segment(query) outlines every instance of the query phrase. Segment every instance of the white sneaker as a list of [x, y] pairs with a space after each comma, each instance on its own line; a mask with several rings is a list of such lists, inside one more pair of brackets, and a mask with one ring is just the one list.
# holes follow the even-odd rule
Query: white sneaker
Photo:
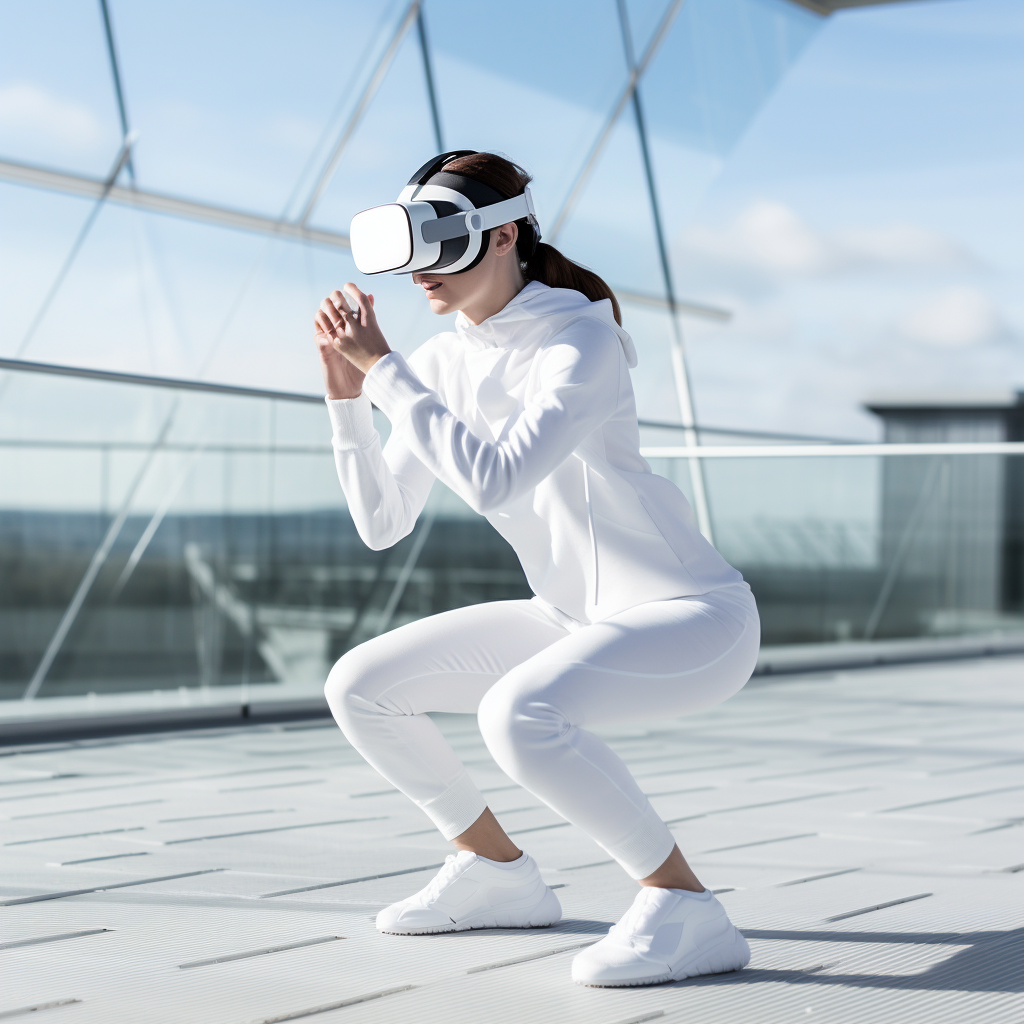
[[576, 956], [572, 964], [572, 978], [576, 983], [591, 986], [636, 986], [741, 969], [750, 961], [750, 951], [747, 942], [730, 920], [724, 908], [708, 889], [699, 894], [677, 889], [642, 887], [629, 911], [609, 931], [608, 935]]
[[521, 928], [550, 926], [561, 919], [561, 906], [553, 891], [544, 883], [535, 861], [526, 852], [515, 862], [501, 863], [480, 857], [468, 850], [447, 856], [444, 866], [425, 888], [411, 897], [385, 908], [377, 915], [376, 926], [379, 931], [397, 934], [424, 934], [486, 928]]

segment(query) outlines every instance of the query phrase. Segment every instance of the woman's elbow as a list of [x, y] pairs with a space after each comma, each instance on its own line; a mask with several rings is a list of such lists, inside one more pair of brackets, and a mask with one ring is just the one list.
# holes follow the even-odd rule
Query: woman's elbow
[[483, 515], [501, 508], [517, 498], [516, 474], [506, 460], [495, 459], [486, 464], [477, 466], [459, 490], [463, 498], [476, 513]]
[[368, 549], [375, 551], [381, 551], [391, 547], [397, 542], [394, 538], [377, 536], [367, 532], [359, 531], [360, 537]]
[[516, 496], [511, 486], [485, 486], [473, 489], [471, 493], [464, 495], [464, 499], [476, 513], [484, 515], [497, 510], [509, 504]]
[[355, 522], [358, 535], [367, 547], [375, 551], [384, 550], [393, 546], [409, 534], [415, 525], [415, 520], [409, 521], [399, 521], [392, 518], [386, 519], [375, 517], [369, 519]]

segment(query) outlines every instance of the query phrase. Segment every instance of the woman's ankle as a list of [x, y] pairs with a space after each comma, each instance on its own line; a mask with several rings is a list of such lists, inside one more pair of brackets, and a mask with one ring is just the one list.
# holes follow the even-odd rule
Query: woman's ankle
[[511, 840], [501, 827], [489, 808], [485, 808], [476, 821], [465, 831], [450, 841], [457, 849], [469, 851], [487, 859], [502, 863], [509, 863], [522, 857], [523, 852]]
[[678, 847], [674, 846], [668, 857], [654, 872], [638, 881], [642, 887], [650, 887], [670, 889], [681, 889], [697, 893], [702, 893], [706, 889], [690, 868]]

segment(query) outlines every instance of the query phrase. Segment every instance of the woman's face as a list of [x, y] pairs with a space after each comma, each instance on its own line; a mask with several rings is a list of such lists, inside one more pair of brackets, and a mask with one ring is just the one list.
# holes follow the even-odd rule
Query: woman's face
[[[524, 284], [515, 249], [518, 230], [516, 224], [510, 223], [491, 230], [487, 251], [482, 260], [470, 270], [453, 274], [432, 274], [428, 272], [417, 272], [412, 275], [413, 282], [423, 290], [429, 302], [432, 312], [439, 315], [462, 311], [474, 322], [481, 322], [479, 314], [489, 309], [513, 287], [513, 296]], [[505, 298], [497, 308], [501, 308], [509, 298]]]

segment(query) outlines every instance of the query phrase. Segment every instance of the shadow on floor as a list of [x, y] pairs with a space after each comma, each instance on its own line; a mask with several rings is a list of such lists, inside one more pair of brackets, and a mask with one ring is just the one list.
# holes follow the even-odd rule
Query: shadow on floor
[[678, 985], [753, 984], [765, 982], [863, 988], [979, 992], [1024, 992], [1024, 928], [1008, 931], [925, 933], [813, 931], [743, 929], [747, 939], [828, 942], [905, 943], [928, 945], [943, 944], [970, 947], [918, 974], [907, 976], [823, 973], [836, 967], [838, 963], [820, 964], [801, 970], [772, 969], [752, 967], [739, 972], [681, 981]]

